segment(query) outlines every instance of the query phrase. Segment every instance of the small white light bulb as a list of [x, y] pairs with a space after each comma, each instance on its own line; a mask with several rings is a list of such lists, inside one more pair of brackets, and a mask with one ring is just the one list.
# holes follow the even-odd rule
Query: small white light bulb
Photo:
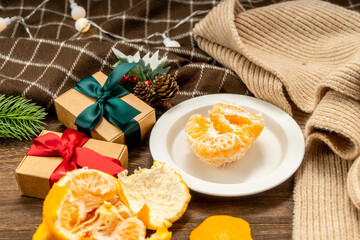
[[163, 41], [164, 45], [167, 47], [181, 47], [181, 45], [179, 44], [180, 43], [174, 40], [169, 39], [171, 38], [166, 37]]
[[90, 27], [90, 23], [89, 23], [88, 19], [84, 18], [79, 18], [75, 23], [75, 27], [77, 31], [81, 31], [81, 29], [83, 33], [87, 32], [88, 31]]
[[11, 22], [10, 18], [8, 16], [7, 18], [3, 19], [5, 18], [0, 18], [0, 32], [1, 32], [7, 28], [7, 27]]
[[80, 6], [79, 7], [76, 3], [72, 3], [70, 6], [72, 10], [71, 13], [71, 15], [74, 20], [78, 20], [80, 18], [85, 18], [86, 14], [86, 12], [84, 8]]

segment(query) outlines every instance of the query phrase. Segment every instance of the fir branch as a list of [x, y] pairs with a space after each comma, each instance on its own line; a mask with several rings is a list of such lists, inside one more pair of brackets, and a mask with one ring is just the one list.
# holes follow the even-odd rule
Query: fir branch
[[37, 136], [40, 131], [44, 129], [45, 123], [41, 121], [45, 118], [46, 114], [45, 109], [39, 106], [27, 99], [19, 96], [14, 97], [12, 96], [6, 98], [5, 95], [0, 95], [0, 138], [30, 139], [34, 136]]

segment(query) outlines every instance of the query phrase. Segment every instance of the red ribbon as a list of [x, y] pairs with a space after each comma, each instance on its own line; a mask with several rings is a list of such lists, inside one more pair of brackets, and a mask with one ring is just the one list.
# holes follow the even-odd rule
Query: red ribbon
[[53, 133], [49, 133], [36, 138], [33, 140], [33, 144], [30, 148], [26, 155], [41, 156], [60, 156], [64, 159], [55, 170], [54, 170], [49, 179], [50, 183], [50, 187], [68, 172], [78, 168], [87, 167], [90, 169], [96, 169], [107, 173], [114, 176], [125, 169], [121, 167], [121, 162], [117, 159], [104, 156], [88, 148], [82, 148], [81, 146], [85, 144], [89, 139], [83, 133], [70, 129], [66, 129], [61, 137]]

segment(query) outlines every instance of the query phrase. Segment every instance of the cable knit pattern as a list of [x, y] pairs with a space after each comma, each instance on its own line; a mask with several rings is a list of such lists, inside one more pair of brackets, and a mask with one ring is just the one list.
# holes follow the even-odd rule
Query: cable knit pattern
[[[294, 239], [360, 239], [360, 213], [354, 206], [360, 209], [360, 56], [360, 14], [326, 2], [314, 0], [292, 1], [246, 11], [237, 0], [226, 0], [213, 9], [194, 29], [195, 37], [199, 47], [217, 60], [237, 73], [252, 93], [257, 97], [275, 104], [293, 116], [302, 128], [306, 137], [307, 147], [304, 162], [297, 174], [294, 192], [295, 207], [294, 214]], [[344, 161], [357, 159], [351, 168], [352, 161]]]

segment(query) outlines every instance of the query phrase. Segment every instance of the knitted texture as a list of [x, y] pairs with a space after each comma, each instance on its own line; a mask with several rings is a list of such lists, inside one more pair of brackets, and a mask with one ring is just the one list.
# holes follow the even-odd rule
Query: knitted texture
[[[245, 11], [237, 0], [226, 0], [213, 9], [194, 29], [195, 37], [199, 47], [217, 60], [237, 73], [252, 93], [257, 97], [275, 104], [293, 116], [302, 128], [306, 139], [307, 148], [303, 163], [295, 177], [294, 199], [295, 203], [293, 235], [295, 239], [360, 239], [360, 213], [354, 206], [360, 208], [360, 47], [360, 14], [323, 1], [309, 0], [287, 2]], [[352, 161], [357, 158], [348, 175]], [[354, 204], [352, 206], [349, 196]]]

